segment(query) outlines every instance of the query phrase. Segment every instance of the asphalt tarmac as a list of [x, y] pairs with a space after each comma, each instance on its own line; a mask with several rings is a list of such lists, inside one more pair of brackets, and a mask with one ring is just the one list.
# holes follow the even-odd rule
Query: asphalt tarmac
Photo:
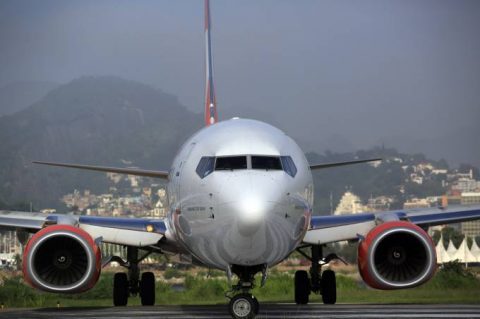
[[[312, 304], [304, 306], [298, 306], [294, 304], [261, 304], [260, 312], [257, 318], [271, 319], [276, 318], [369, 318], [480, 318], [480, 305], [412, 305], [406, 304], [398, 305], [362, 305], [340, 304], [334, 305]], [[37, 318], [44, 319], [63, 318], [73, 319], [88, 318], [109, 318], [113, 319], [132, 318], [146, 318], [150, 319], [163, 318], [193, 318], [197, 319], [218, 318], [231, 318], [228, 313], [226, 305], [215, 305], [213, 306], [169, 306], [135, 307], [61, 308], [17, 309], [5, 309], [0, 311], [0, 318], [17, 318], [26, 319]]]

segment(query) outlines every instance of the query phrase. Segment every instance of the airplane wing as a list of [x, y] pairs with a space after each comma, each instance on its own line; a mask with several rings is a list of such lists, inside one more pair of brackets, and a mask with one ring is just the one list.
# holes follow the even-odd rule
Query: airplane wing
[[81, 169], [105, 172], [124, 174], [155, 178], [168, 179], [168, 175], [169, 175], [168, 171], [157, 171], [137, 169], [123, 168], [112, 167], [98, 166], [85, 165], [77, 164], [61, 163], [49, 162], [38, 161], [34, 161], [31, 163], [52, 166], [61, 167]]
[[10, 211], [0, 210], [0, 228], [11, 230], [19, 230], [34, 233], [48, 226], [55, 225], [68, 225], [77, 227], [87, 232], [93, 239], [108, 243], [133, 246], [138, 247], [144, 247], [157, 245], [165, 236], [167, 232], [167, 226], [164, 219], [127, 218], [105, 217], [74, 215], [33, 213], [27, 212]]
[[382, 158], [373, 158], [369, 159], [365, 159], [348, 161], [340, 162], [325, 163], [317, 164], [311, 164], [309, 169], [314, 170], [327, 168], [357, 164], [362, 163], [375, 162], [382, 161]]
[[425, 229], [431, 226], [462, 222], [480, 219], [480, 205], [471, 205], [469, 206], [452, 206], [444, 208], [438, 208], [416, 209], [391, 211], [370, 213], [363, 213], [346, 215], [324, 216], [312, 216], [310, 227], [304, 239], [304, 243], [311, 244], [324, 244], [338, 241], [362, 239], [366, 234], [376, 226], [384, 222], [393, 221], [408, 221]]

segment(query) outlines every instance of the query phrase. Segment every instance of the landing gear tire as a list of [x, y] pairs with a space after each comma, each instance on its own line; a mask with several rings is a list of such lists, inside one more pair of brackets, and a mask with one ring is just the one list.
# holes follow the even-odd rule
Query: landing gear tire
[[294, 280], [295, 288], [295, 300], [296, 304], [308, 304], [309, 300], [310, 288], [310, 282], [307, 271], [300, 270], [295, 272], [295, 282]]
[[128, 301], [129, 291], [129, 284], [128, 280], [127, 275], [126, 273], [115, 273], [114, 277], [113, 288], [113, 302], [114, 306], [126, 306]]
[[141, 277], [140, 286], [140, 292], [141, 304], [144, 306], [153, 306], [155, 302], [155, 277], [153, 273], [151, 272], [144, 272]]
[[254, 303], [254, 312], [256, 316], [259, 312], [259, 303], [256, 297], [252, 295], [252, 296]]
[[322, 272], [321, 283], [321, 287], [322, 299], [324, 304], [335, 304], [336, 302], [336, 279], [335, 272], [331, 270], [326, 270]]
[[255, 297], [250, 294], [246, 293], [242, 293], [235, 296], [230, 300], [229, 307], [229, 311], [232, 318], [237, 319], [251, 319], [255, 318], [256, 314], [257, 314], [259, 309], [258, 302]]

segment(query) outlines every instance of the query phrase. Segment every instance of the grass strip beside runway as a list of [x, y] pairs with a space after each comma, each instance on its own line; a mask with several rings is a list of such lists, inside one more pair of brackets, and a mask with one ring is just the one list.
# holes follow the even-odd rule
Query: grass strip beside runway
[[[472, 272], [454, 266], [453, 269], [440, 270], [429, 283], [420, 287], [405, 290], [387, 291], [382, 291], [369, 288], [358, 278], [358, 274], [337, 274], [338, 303], [465, 303], [480, 304], [480, 278]], [[56, 307], [58, 301], [61, 306], [111, 306], [112, 282], [113, 273], [106, 272], [102, 275], [95, 288], [85, 293], [73, 295], [64, 295], [41, 293], [25, 285], [20, 276], [10, 277], [3, 273], [3, 284], [0, 288], [0, 302], [6, 307]], [[161, 305], [179, 305], [224, 304], [226, 300], [223, 293], [227, 290], [227, 281], [223, 276], [207, 278], [206, 273], [199, 272], [193, 275], [189, 272], [175, 271], [172, 277], [180, 277], [181, 285], [173, 285], [163, 280], [157, 281], [156, 304]], [[262, 288], [258, 287], [254, 289], [254, 295], [262, 302], [293, 302], [293, 272], [279, 272], [274, 270], [269, 277], [266, 286]], [[313, 302], [321, 302], [321, 296], [311, 294], [309, 299]], [[139, 305], [139, 298], [129, 298], [129, 305]]]

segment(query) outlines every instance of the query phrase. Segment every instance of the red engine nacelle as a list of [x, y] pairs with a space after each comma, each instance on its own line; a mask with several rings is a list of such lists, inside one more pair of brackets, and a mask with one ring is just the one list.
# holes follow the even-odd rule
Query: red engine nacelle
[[359, 271], [363, 279], [369, 286], [379, 289], [397, 289], [415, 287], [429, 280], [435, 272], [436, 268], [436, 253], [434, 244], [429, 235], [422, 229], [416, 225], [405, 221], [392, 221], [378, 225], [368, 233], [364, 240], [359, 244], [358, 251], [358, 263]]
[[52, 225], [41, 230], [34, 235], [28, 242], [25, 249], [23, 259], [23, 272], [25, 280], [33, 287], [45, 291], [59, 293], [76, 293], [85, 291], [93, 287], [98, 280], [101, 270], [101, 256], [100, 249], [89, 234], [82, 229], [69, 225]]

